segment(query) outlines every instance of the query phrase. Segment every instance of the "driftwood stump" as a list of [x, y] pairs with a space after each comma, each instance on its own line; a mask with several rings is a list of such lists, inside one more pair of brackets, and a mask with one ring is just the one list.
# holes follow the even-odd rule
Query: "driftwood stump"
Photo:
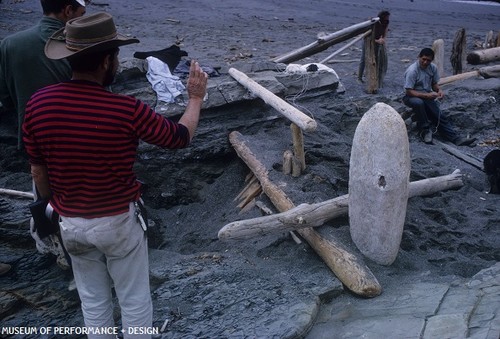
[[463, 65], [465, 61], [466, 51], [466, 32], [464, 28], [457, 31], [454, 41], [450, 58], [450, 61], [453, 68], [453, 74], [459, 74], [463, 72]]

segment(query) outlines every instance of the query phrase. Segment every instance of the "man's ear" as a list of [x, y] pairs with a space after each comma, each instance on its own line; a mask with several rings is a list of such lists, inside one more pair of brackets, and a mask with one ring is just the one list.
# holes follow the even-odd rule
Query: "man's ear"
[[108, 55], [107, 54], [103, 60], [102, 65], [103, 69], [107, 71], [111, 66], [112, 68], [113, 56], [109, 54]]
[[65, 21], [67, 21], [71, 18], [74, 11], [74, 9], [72, 5], [66, 5], [63, 10], [63, 14], [65, 18]]

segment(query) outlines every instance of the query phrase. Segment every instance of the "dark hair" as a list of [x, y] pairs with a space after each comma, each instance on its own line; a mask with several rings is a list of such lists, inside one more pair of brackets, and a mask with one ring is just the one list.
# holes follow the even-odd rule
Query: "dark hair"
[[420, 52], [418, 56], [418, 57], [427, 56], [434, 60], [435, 53], [434, 52], [431, 48], [423, 48]]
[[389, 16], [390, 16], [390, 12], [386, 10], [382, 10], [384, 11], [380, 11], [377, 16], [381, 19], [386, 17]]
[[69, 63], [73, 71], [82, 72], [89, 72], [97, 70], [97, 69], [104, 59], [109, 55], [114, 57], [115, 54], [119, 52], [119, 47], [111, 49], [88, 54], [77, 55], [68, 58]]
[[81, 7], [81, 5], [75, 0], [40, 0], [41, 6], [42, 6], [43, 14], [46, 15], [53, 13], [60, 13], [65, 7], [69, 5], [73, 7], [75, 10], [79, 7]]

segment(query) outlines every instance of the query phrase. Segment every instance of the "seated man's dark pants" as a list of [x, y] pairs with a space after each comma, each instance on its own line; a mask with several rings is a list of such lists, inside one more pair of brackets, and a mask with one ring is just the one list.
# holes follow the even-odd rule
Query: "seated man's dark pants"
[[439, 104], [436, 100], [429, 100], [413, 97], [405, 96], [403, 99], [404, 104], [412, 108], [416, 116], [417, 128], [421, 131], [429, 130], [431, 127], [431, 122], [436, 124], [441, 135], [452, 142], [455, 142], [459, 137], [450, 121], [449, 120], [446, 114], [441, 111]]

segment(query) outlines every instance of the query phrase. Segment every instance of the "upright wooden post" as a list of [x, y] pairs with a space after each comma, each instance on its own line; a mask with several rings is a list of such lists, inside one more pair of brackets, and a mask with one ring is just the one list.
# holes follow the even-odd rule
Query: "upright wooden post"
[[437, 66], [439, 75], [441, 77], [445, 76], [444, 75], [444, 41], [443, 39], [439, 39], [434, 41], [432, 48], [435, 54], [434, 61], [433, 61], [436, 66]]
[[295, 124], [293, 122], [290, 126], [292, 133], [293, 146], [294, 150], [294, 154], [300, 162], [300, 171], [302, 172], [306, 167], [305, 157], [304, 146], [304, 139], [302, 130]]
[[377, 93], [378, 89], [378, 69], [376, 61], [375, 50], [375, 38], [374, 36], [375, 32], [373, 29], [371, 34], [364, 38], [365, 50], [365, 68], [367, 83], [367, 93], [372, 94]]
[[452, 65], [453, 69], [453, 74], [459, 74], [463, 72], [463, 66], [465, 62], [466, 56], [466, 32], [464, 28], [460, 28], [456, 33], [452, 49], [452, 53], [450, 57], [450, 61]]

